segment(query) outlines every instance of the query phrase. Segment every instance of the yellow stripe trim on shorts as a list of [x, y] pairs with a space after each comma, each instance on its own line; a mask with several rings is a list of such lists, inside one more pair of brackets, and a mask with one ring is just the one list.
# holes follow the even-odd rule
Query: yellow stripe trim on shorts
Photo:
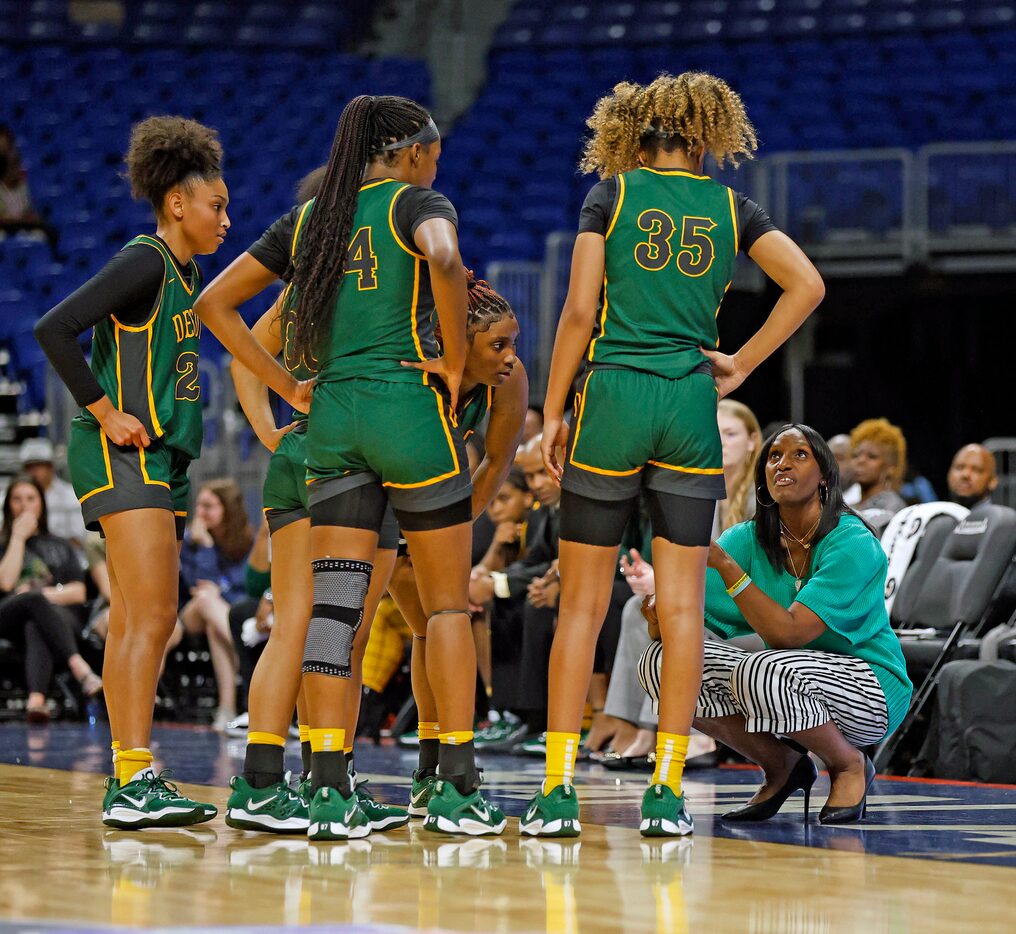
[[651, 460], [647, 463], [654, 466], [683, 473], [714, 476], [723, 474], [723, 468], [700, 468], [677, 466]]
[[631, 470], [617, 471], [595, 467], [578, 462], [574, 457], [579, 441], [587, 394], [587, 390], [593, 371], [587, 374], [580, 396], [579, 411], [576, 423], [575, 436], [568, 462], [581, 469], [608, 476], [631, 476], [638, 473], [643, 469], [641, 466]]
[[166, 489], [170, 489], [170, 483], [158, 480], [152, 480], [147, 472], [147, 468], [144, 448], [138, 448], [140, 468], [144, 483], [148, 485], [163, 485]]
[[454, 469], [436, 477], [420, 482], [405, 484], [390, 482], [384, 482], [382, 486], [400, 489], [411, 489], [429, 486], [453, 477], [460, 473], [461, 469], [454, 443], [444, 411], [443, 400], [439, 392], [433, 386], [429, 386], [437, 401], [438, 411], [454, 465]]
[[94, 489], [79, 499], [79, 503], [83, 503], [92, 496], [109, 490], [114, 488], [114, 482], [112, 474], [107, 439], [104, 433], [100, 428], [99, 434], [103, 455], [107, 479], [107, 484], [101, 487]]

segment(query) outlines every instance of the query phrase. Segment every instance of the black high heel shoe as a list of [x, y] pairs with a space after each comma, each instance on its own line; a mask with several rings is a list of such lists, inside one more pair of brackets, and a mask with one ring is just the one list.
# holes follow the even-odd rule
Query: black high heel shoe
[[804, 822], [808, 821], [811, 788], [817, 777], [817, 768], [807, 755], [803, 755], [795, 765], [784, 783], [774, 795], [764, 801], [745, 804], [722, 815], [721, 819], [727, 821], [752, 822], [766, 821], [776, 815], [789, 796], [799, 789], [804, 792]]
[[875, 768], [870, 758], [865, 754], [865, 785], [864, 792], [859, 802], [853, 806], [839, 807], [831, 807], [827, 804], [820, 810], [819, 822], [824, 825], [830, 825], [850, 823], [863, 819], [866, 811], [866, 800], [868, 792], [875, 778]]

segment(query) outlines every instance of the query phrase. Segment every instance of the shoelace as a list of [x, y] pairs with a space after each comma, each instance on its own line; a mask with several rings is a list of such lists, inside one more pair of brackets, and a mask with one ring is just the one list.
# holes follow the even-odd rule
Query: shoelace
[[147, 787], [150, 792], [168, 796], [181, 797], [178, 787], [173, 783], [166, 780], [173, 774], [171, 769], [164, 769], [157, 775], [153, 775], [146, 780]]

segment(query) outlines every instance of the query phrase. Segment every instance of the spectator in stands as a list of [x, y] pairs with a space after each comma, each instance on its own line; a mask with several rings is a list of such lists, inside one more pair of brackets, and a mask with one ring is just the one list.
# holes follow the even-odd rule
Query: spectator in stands
[[7, 124], [0, 124], [0, 234], [19, 231], [40, 231], [50, 240], [51, 235], [46, 225], [33, 206], [27, 180], [27, 174], [22, 165], [21, 158], [13, 131]]
[[528, 407], [524, 424], [522, 442], [523, 444], [527, 443], [534, 437], [542, 433], [543, 425], [543, 419], [542, 406], [538, 404], [532, 403]]
[[20, 449], [20, 460], [23, 470], [35, 480], [43, 490], [45, 495], [49, 526], [52, 534], [69, 540], [80, 548], [84, 546], [86, 533], [80, 505], [71, 484], [58, 476], [54, 464], [54, 451], [52, 443], [47, 438], [30, 438], [23, 442]]
[[540, 451], [542, 436], [537, 435], [523, 447], [517, 463], [537, 504], [529, 513], [526, 524], [525, 547], [518, 559], [499, 570], [482, 570], [470, 578], [470, 602], [482, 606], [491, 605], [492, 643], [496, 646], [513, 644], [517, 647], [514, 661], [501, 652], [493, 657], [493, 704], [495, 708], [511, 710], [523, 715], [527, 723], [526, 735], [537, 736], [546, 729], [547, 677], [550, 647], [553, 637], [558, 588], [552, 567], [558, 553], [560, 489], [545, 470]]
[[898, 492], [906, 472], [906, 442], [901, 430], [884, 418], [864, 420], [853, 429], [850, 436], [852, 452], [851, 458], [855, 479], [860, 487], [861, 497], [854, 508], [880, 535], [894, 514], [905, 507], [906, 503]]
[[[765, 782], [752, 801], [723, 815], [725, 820], [754, 821], [770, 819], [798, 788], [809, 794], [817, 772], [806, 752], [814, 752], [827, 766], [831, 780], [830, 796], [819, 817], [821, 823], [844, 823], [861, 819], [875, 769], [860, 748], [879, 741], [901, 723], [913, 692], [898, 639], [891, 628], [883, 597], [888, 560], [872, 531], [843, 501], [835, 458], [819, 434], [805, 425], [790, 425], [764, 443], [756, 469], [759, 512], [755, 520], [730, 528], [710, 549], [705, 602], [705, 625], [723, 640], [754, 631], [764, 639], [770, 650], [749, 654], [724, 642], [705, 641], [703, 676], [695, 726], [738, 751], [764, 768]], [[659, 697], [661, 644], [655, 641], [640, 659], [639, 677], [650, 696]], [[646, 598], [651, 634], [656, 638], [655, 612]], [[794, 745], [779, 741], [788, 736]]]
[[247, 557], [252, 548], [254, 536], [244, 507], [242, 493], [237, 483], [229, 478], [205, 482], [198, 491], [194, 517], [185, 535], [181, 557], [181, 595], [190, 595], [180, 612], [180, 620], [187, 634], [207, 636], [218, 688], [218, 706], [213, 725], [220, 730], [236, 717], [236, 683], [238, 660], [229, 624], [229, 607], [246, 596], [244, 584], [247, 571]]
[[995, 459], [992, 453], [982, 445], [974, 443], [961, 447], [954, 456], [947, 475], [947, 483], [951, 500], [969, 509], [973, 509], [990, 502], [992, 492], [996, 489], [998, 482]]
[[762, 441], [761, 430], [757, 418], [749, 407], [731, 398], [724, 398], [717, 405], [717, 419], [722, 446], [724, 478], [726, 486], [727, 498], [718, 503], [713, 538], [732, 526], [753, 517], [755, 513], [754, 467]]
[[83, 620], [80, 610], [85, 600], [86, 592], [81, 566], [69, 542], [49, 532], [46, 504], [42, 488], [27, 474], [12, 481], [4, 496], [2, 525], [0, 534], [0, 637], [24, 644], [26, 686], [28, 691], [26, 711], [29, 722], [42, 723], [49, 720], [46, 693], [56, 664], [67, 667], [78, 682], [85, 697], [94, 697], [102, 691], [102, 682], [79, 652], [75, 641]]
[[[855, 505], [860, 499], [861, 493], [860, 486], [855, 482], [852, 457], [852, 445], [848, 434], [841, 433], [828, 438], [827, 443], [835, 458], [840, 472], [841, 484], [844, 491], [844, 501], [849, 505]], [[763, 436], [768, 437], [769, 432]]]

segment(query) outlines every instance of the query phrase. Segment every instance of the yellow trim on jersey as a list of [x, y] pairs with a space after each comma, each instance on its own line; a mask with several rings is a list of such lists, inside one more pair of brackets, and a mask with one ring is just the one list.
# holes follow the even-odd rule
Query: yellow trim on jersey
[[713, 476], [723, 474], [723, 468], [700, 468], [686, 467], [671, 465], [656, 461], [650, 460], [648, 463], [653, 466], [688, 474], [708, 475]]
[[604, 236], [605, 240], [609, 238], [620, 215], [626, 191], [625, 181], [623, 175], [618, 175], [617, 178], [619, 187], [617, 203], [611, 220]]
[[185, 510], [181, 511], [174, 511], [174, 516], [187, 517], [189, 513]]
[[360, 186], [359, 191], [365, 191], [381, 185], [396, 182], [397, 180], [393, 178], [386, 178], [367, 182]]
[[699, 180], [708, 180], [713, 181], [712, 177], [705, 175], [699, 175], [683, 169], [659, 169], [641, 165], [640, 170], [649, 172], [659, 175], [679, 175]]
[[[165, 433], [158, 419], [156, 411], [156, 405], [154, 397], [152, 367], [152, 348], [153, 330], [149, 330], [147, 342], [146, 379], [147, 383], [146, 387], [148, 396], [150, 412], [153, 428], [158, 437], [162, 437]], [[195, 376], [197, 368], [195, 365]]]
[[574, 457], [579, 441], [587, 394], [588, 387], [593, 371], [587, 375], [580, 394], [579, 410], [576, 422], [575, 436], [569, 456], [569, 462], [576, 467], [602, 475], [613, 476], [631, 476], [638, 473], [643, 469], [641, 466], [631, 470], [623, 471], [617, 471], [595, 467], [578, 462]]
[[[420, 277], [420, 260], [416, 259], [414, 265], [414, 271], [413, 292], [410, 312], [411, 318], [411, 330], [415, 349], [420, 361], [426, 360], [419, 337], [417, 325], [417, 314], [419, 297]], [[423, 385], [429, 385], [426, 371], [423, 374]]]
[[383, 486], [400, 489], [413, 489], [429, 486], [453, 477], [460, 473], [461, 468], [449, 426], [445, 416], [443, 399], [435, 387], [428, 386], [436, 397], [439, 415], [452, 458], [454, 469], [436, 477], [420, 482], [405, 484], [384, 481]]
[[600, 331], [596, 338], [591, 341], [588, 354], [588, 361], [592, 362], [594, 357], [596, 342], [604, 335], [609, 303], [608, 294], [608, 285], [606, 273], [604, 273], [603, 288], [603, 304], [600, 322]]
[[734, 242], [734, 253], [735, 261], [739, 248], [738, 226], [736, 208], [734, 200], [734, 193], [732, 189], [728, 187], [728, 195], [731, 212], [731, 216]]
[[313, 202], [313, 198], [305, 203], [299, 215], [296, 223], [294, 229], [291, 246], [291, 259], [295, 259], [296, 254], [298, 237], [308, 210]]
[[83, 503], [92, 496], [109, 490], [114, 488], [114, 481], [111, 466], [106, 435], [100, 428], [99, 433], [107, 479], [107, 484], [93, 490], [79, 498], [79, 503]]
[[147, 471], [145, 452], [144, 448], [138, 448], [139, 456], [139, 464], [144, 483], [148, 485], [163, 485], [166, 489], [170, 489], [170, 484], [166, 482], [158, 480], [152, 480]]
[[403, 242], [397, 231], [394, 221], [394, 212], [396, 202], [403, 192], [410, 186], [406, 184], [395, 193], [391, 199], [388, 211], [388, 222], [391, 233], [397, 244], [401, 248], [406, 252], [418, 259], [426, 259], [425, 254], [414, 250]]
[[[163, 254], [163, 258], [167, 265], [167, 278], [170, 271], [178, 272], [175, 261], [167, 247], [155, 238], [148, 235], [140, 235], [136, 239], [156, 249]], [[196, 274], [197, 272], [196, 262], [192, 259], [187, 265], [192, 270], [194, 286], [188, 286], [185, 280], [181, 276], [179, 280], [184, 289], [188, 295], [192, 295], [198, 283]]]

